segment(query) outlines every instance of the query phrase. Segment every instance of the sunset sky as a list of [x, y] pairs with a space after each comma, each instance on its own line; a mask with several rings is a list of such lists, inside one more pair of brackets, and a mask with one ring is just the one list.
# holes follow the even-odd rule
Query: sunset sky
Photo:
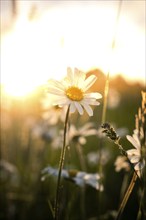
[[[18, 94], [28, 93], [36, 87], [42, 84], [51, 78], [62, 78], [66, 73], [66, 66], [76, 67], [84, 71], [90, 70], [94, 68], [100, 68], [106, 75], [109, 70], [111, 77], [121, 73], [127, 80], [144, 82], [146, 70], [145, 61], [145, 16], [145, 0], [132, 1], [126, 0], [122, 1], [118, 24], [116, 29], [117, 14], [120, 1], [56, 1], [17, 1], [17, 15], [15, 20], [12, 24], [12, 6], [11, 1], [1, 0], [1, 83], [4, 84], [8, 92]], [[115, 35], [115, 47], [112, 51], [112, 42]]]

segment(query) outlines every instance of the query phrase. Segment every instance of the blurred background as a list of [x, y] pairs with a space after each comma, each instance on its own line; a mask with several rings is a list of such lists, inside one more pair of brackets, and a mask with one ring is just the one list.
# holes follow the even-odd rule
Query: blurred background
[[[135, 115], [141, 105], [141, 91], [145, 91], [145, 0], [129, 1], [130, 0], [117, 1], [76, 1], [18, 0], [0, 0], [1, 20], [1, 134], [0, 165], [0, 219], [7, 220], [11, 219], [28, 220], [34, 218], [38, 220], [52, 219], [48, 201], [53, 204], [56, 183], [53, 177], [46, 181], [41, 182], [41, 170], [48, 165], [58, 167], [60, 152], [59, 144], [52, 142], [58, 135], [59, 130], [63, 128], [63, 122], [57, 118], [58, 113], [54, 111], [54, 122], [48, 120], [50, 107], [44, 109], [44, 102], [50, 102], [45, 97], [43, 86], [50, 78], [60, 79], [66, 75], [67, 66], [76, 67], [90, 74], [97, 74], [98, 80], [90, 90], [100, 92], [103, 96], [107, 76], [109, 72], [109, 90], [107, 102], [106, 121], [112, 123], [119, 133], [123, 146], [127, 149], [131, 146], [125, 138], [127, 134], [132, 134], [135, 124]], [[120, 153], [113, 143], [105, 139], [101, 141], [100, 137], [88, 137], [85, 145], [82, 149], [86, 164], [88, 173], [96, 173], [99, 162], [99, 150], [102, 145], [104, 157], [102, 165], [104, 186], [104, 190], [101, 194], [100, 201], [96, 198], [96, 190], [90, 186], [86, 188], [84, 205], [86, 212], [83, 217], [82, 209], [78, 209], [78, 205], [81, 201], [80, 197], [81, 189], [71, 183], [63, 182], [67, 189], [64, 203], [70, 201], [66, 207], [70, 214], [63, 213], [62, 219], [78, 220], [113, 219], [114, 213], [117, 209], [121, 199], [120, 193], [123, 180], [126, 175], [126, 171], [116, 172], [114, 163]], [[85, 112], [81, 118], [77, 113], [70, 117], [72, 123], [79, 127], [89, 122], [93, 122], [98, 132], [102, 122], [103, 100], [101, 100], [101, 105], [94, 109], [94, 116], [89, 119]], [[137, 206], [138, 200], [135, 188], [124, 214], [124, 220], [136, 219]], [[71, 167], [81, 170], [82, 168], [72, 148], [67, 154], [67, 160]], [[88, 160], [91, 154], [98, 157], [94, 162]], [[97, 218], [97, 209], [100, 210], [100, 217]], [[75, 193], [72, 195], [73, 189]]]

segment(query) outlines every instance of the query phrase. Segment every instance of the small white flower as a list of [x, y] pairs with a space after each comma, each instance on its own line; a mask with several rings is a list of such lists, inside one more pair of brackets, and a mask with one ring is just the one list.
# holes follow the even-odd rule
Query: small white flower
[[142, 160], [141, 151], [141, 144], [138, 136], [138, 132], [135, 128], [133, 136], [128, 135], [126, 136], [129, 141], [135, 148], [136, 149], [131, 149], [127, 151], [128, 157], [131, 162], [132, 163], [134, 164], [134, 168], [139, 176], [140, 176], [140, 171], [144, 166], [145, 162], [144, 164], [144, 160]]
[[104, 165], [109, 161], [110, 157], [110, 153], [106, 150], [103, 149], [101, 155], [98, 154], [97, 151], [93, 151], [88, 153], [87, 156], [88, 163], [93, 166], [96, 165], [98, 165], [96, 164], [100, 161], [101, 164]]
[[97, 130], [94, 127], [94, 123], [90, 122], [87, 123], [78, 129], [73, 125], [70, 126], [68, 133], [68, 139], [69, 143], [71, 141], [76, 141], [80, 143], [80, 145], [82, 145], [86, 144], [86, 137], [93, 135], [96, 135], [97, 134]]
[[[103, 185], [99, 183], [100, 179], [100, 177], [98, 173], [94, 174], [83, 172], [75, 170], [67, 170], [63, 169], [61, 173], [61, 177], [62, 177], [67, 180], [71, 180], [73, 182], [77, 185], [81, 187], [84, 187], [86, 184], [89, 185], [97, 190], [103, 191]], [[41, 180], [43, 181], [48, 177], [52, 175], [56, 177], [58, 176], [58, 169], [52, 168], [50, 165], [42, 170], [42, 176]]]
[[47, 121], [49, 125], [55, 125], [60, 121], [64, 122], [65, 120], [65, 118], [66, 108], [63, 108], [63, 109], [56, 105], [57, 106], [52, 106], [52, 103], [55, 101], [53, 96], [51, 96], [47, 94], [41, 101], [42, 111], [43, 109], [42, 118]]
[[72, 178], [75, 182], [78, 185], [83, 187], [86, 184], [91, 186], [97, 190], [103, 191], [103, 185], [101, 184], [99, 184], [100, 177], [99, 174], [91, 174], [84, 172], [78, 172], [74, 178]]
[[55, 99], [53, 103], [55, 105], [61, 106], [62, 107], [67, 105], [68, 107], [70, 104], [70, 112], [74, 114], [76, 108], [81, 116], [84, 113], [83, 108], [85, 109], [89, 116], [93, 116], [93, 111], [90, 105], [97, 105], [101, 104], [95, 100], [102, 98], [101, 94], [96, 92], [94, 93], [88, 93], [87, 91], [95, 82], [97, 78], [95, 75], [92, 75], [87, 78], [86, 79], [86, 74], [82, 72], [75, 68], [73, 73], [70, 67], [67, 70], [67, 76], [62, 81], [52, 80], [49, 81], [47, 90], [49, 94], [55, 95]]
[[129, 171], [130, 170], [130, 166], [129, 162], [128, 162], [126, 157], [124, 156], [118, 156], [116, 159], [115, 164], [114, 162], [116, 172], [118, 172], [122, 170], [123, 168], [125, 171]]
[[[52, 176], [52, 175], [57, 177], [59, 172], [59, 170], [51, 167], [52, 166], [49, 166], [45, 168], [42, 170], [42, 175], [41, 180], [44, 181], [47, 177]], [[61, 173], [61, 176], [65, 178], [69, 177], [67, 170], [63, 169]]]
[[1, 159], [0, 162], [0, 171], [1, 183], [7, 183], [12, 186], [18, 187], [20, 183], [20, 174], [16, 166], [13, 164], [5, 160]]
[[[42, 121], [41, 121], [32, 128], [32, 133], [33, 137], [39, 139], [39, 138], [43, 139], [43, 140], [48, 142], [52, 145], [53, 145], [54, 148], [58, 148], [60, 146], [60, 142], [61, 138], [59, 135], [59, 131], [57, 127], [56, 126], [52, 126], [48, 127], [48, 124], [46, 122]], [[59, 146], [56, 145], [58, 144]]]

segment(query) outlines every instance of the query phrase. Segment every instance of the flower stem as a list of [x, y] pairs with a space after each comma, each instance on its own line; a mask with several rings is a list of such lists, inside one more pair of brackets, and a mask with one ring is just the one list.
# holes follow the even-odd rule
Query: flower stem
[[79, 158], [80, 164], [82, 171], [87, 171], [85, 160], [82, 149], [82, 147], [78, 142], [76, 145], [76, 150], [78, 154]]
[[63, 145], [60, 158], [59, 167], [58, 177], [57, 184], [56, 197], [55, 204], [55, 208], [54, 219], [57, 220], [59, 219], [59, 201], [60, 197], [61, 181], [61, 174], [64, 164], [66, 149], [66, 137], [67, 129], [69, 114], [70, 108], [70, 104], [68, 108], [69, 109], [67, 109], [65, 121], [64, 128], [63, 144]]
[[118, 213], [116, 219], [116, 220], [120, 220], [121, 215], [126, 205], [130, 195], [134, 187], [136, 181], [138, 177], [134, 171], [133, 176], [130, 183], [126, 193], [125, 194], [125, 195], [123, 199], [119, 208]]

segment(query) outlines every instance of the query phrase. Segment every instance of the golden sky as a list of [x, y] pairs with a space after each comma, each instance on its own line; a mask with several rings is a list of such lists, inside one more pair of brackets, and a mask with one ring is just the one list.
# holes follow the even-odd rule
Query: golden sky
[[[117, 14], [120, 1], [105, 1], [43, 1], [17, 1], [17, 15], [15, 20], [12, 25], [12, 12], [11, 1], [1, 0], [1, 7], [2, 36], [1, 45], [1, 68], [2, 82], [12, 94], [16, 89], [15, 93], [20, 95], [23, 89], [27, 92], [31, 91], [34, 87], [39, 85], [51, 78], [62, 78], [66, 73], [66, 66], [76, 67], [84, 71], [90, 70], [94, 68], [100, 68], [105, 74], [109, 71], [111, 77], [121, 73], [127, 80], [144, 82], [146, 69], [145, 64], [145, 0], [132, 1], [126, 0], [122, 1], [118, 24], [116, 29]], [[112, 42], [115, 35], [115, 47], [112, 51]], [[5, 32], [6, 26], [9, 31]]]

